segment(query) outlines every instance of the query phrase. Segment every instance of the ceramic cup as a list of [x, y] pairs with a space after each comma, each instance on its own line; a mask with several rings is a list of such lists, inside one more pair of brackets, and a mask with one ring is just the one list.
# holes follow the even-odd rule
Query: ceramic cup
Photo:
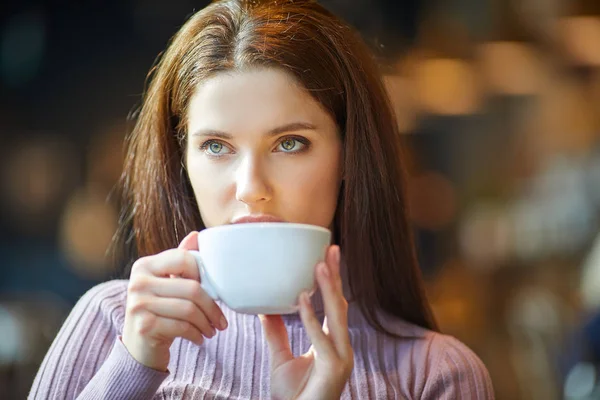
[[287, 314], [297, 312], [299, 295], [304, 291], [315, 292], [315, 265], [323, 260], [331, 240], [331, 231], [322, 227], [304, 224], [272, 222], [267, 223], [259, 222], [217, 226], [200, 231], [198, 237], [198, 251], [190, 251], [196, 259], [200, 273], [201, 286], [213, 299], [221, 301], [237, 312], [248, 314]]

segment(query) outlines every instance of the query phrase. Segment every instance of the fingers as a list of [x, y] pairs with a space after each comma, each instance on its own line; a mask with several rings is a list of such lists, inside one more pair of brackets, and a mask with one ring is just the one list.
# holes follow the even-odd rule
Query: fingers
[[320, 322], [315, 315], [308, 294], [304, 292], [300, 296], [299, 300], [300, 306], [300, 313], [301, 319], [308, 335], [314, 348], [318, 352], [319, 356], [331, 361], [337, 359], [338, 357], [336, 350], [333, 345], [332, 341], [324, 331]]
[[186, 321], [162, 317], [146, 311], [143, 316], [139, 321], [138, 332], [140, 335], [152, 338], [161, 337], [170, 340], [175, 337], [181, 337], [198, 344], [202, 344], [204, 340], [202, 333], [192, 324]]
[[177, 249], [170, 249], [155, 255], [140, 258], [132, 265], [132, 276], [143, 274], [148, 274], [156, 276], [168, 277], [173, 276], [187, 278], [196, 280], [200, 279], [198, 267], [195, 258], [187, 251], [192, 250], [197, 250], [197, 240], [198, 232], [194, 231], [187, 235], [182, 241]]
[[180, 249], [170, 249], [155, 255], [141, 258], [134, 263], [132, 267], [132, 276], [137, 275], [150, 275], [164, 277], [176, 276], [196, 280], [200, 279], [198, 267], [194, 256], [186, 250]]
[[215, 336], [215, 327], [223, 329], [227, 326], [222, 312], [215, 302], [200, 287], [198, 266], [194, 257], [189, 251], [197, 249], [197, 232], [192, 232], [184, 238], [177, 249], [168, 250], [156, 255], [140, 258], [134, 263], [128, 285], [126, 311], [122, 339], [130, 354], [142, 364], [155, 369], [164, 370], [168, 363], [170, 346], [176, 337], [181, 337], [201, 345], [205, 337]]
[[[155, 282], [151, 287], [152, 292], [156, 295], [162, 297], [169, 297], [187, 299], [192, 301], [199, 308], [203, 311], [213, 326], [221, 330], [226, 329], [228, 324], [224, 314], [220, 308], [212, 298], [201, 287], [200, 282], [193, 280], [177, 278], [169, 279], [152, 278]], [[157, 279], [161, 282], [156, 282]]]
[[[198, 235], [198, 232], [194, 231], [192, 231], [182, 240], [178, 247], [178, 249], [187, 250], [198, 250], [198, 243], [197, 239]], [[179, 275], [174, 274], [170, 274], [170, 277], [174, 278], [175, 277], [179, 277]]]
[[161, 298], [173, 298], [187, 300], [191, 301], [199, 309], [203, 312], [212, 326], [220, 330], [226, 329], [228, 325], [225, 316], [220, 308], [216, 303], [202, 288], [199, 282], [195, 280], [179, 278], [162, 278], [151, 276], [139, 276], [135, 281], [131, 281], [129, 291], [132, 293], [150, 293]]
[[333, 245], [328, 248], [325, 261], [331, 267], [333, 271], [333, 275], [338, 279], [338, 283], [342, 284], [340, 272], [341, 255], [341, 251], [339, 245]]
[[199, 250], [198, 245], [198, 232], [196, 231], [192, 231], [182, 240], [178, 247], [178, 249], [189, 250]]
[[270, 351], [271, 365], [272, 370], [274, 370], [284, 363], [292, 359], [293, 355], [290, 347], [288, 334], [281, 316], [277, 315], [261, 315], [259, 316], [263, 329], [264, 335]]
[[216, 330], [198, 307], [192, 302], [187, 300], [172, 298], [153, 298], [146, 301], [142, 299], [138, 302], [143, 303], [142, 307], [146, 310], [160, 317], [188, 322], [205, 337], [210, 338], [216, 334]]
[[338, 354], [344, 359], [350, 357], [352, 353], [349, 336], [347, 315], [348, 309], [348, 304], [343, 293], [342, 281], [340, 275], [340, 248], [336, 245], [329, 248], [327, 253], [325, 262], [321, 263], [317, 266], [317, 279], [323, 298], [326, 318], [327, 322], [326, 327], [329, 336]]

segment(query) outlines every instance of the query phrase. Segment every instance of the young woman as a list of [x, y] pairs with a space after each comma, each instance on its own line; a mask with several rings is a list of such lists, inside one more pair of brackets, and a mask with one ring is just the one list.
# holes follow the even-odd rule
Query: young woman
[[[274, 398], [288, 399], [493, 398], [492, 386], [484, 365], [468, 348], [455, 339], [438, 333], [423, 287], [413, 249], [402, 182], [401, 155], [396, 124], [374, 61], [363, 43], [350, 28], [313, 1], [289, 0], [255, 1], [227, 0], [215, 2], [192, 17], [178, 32], [154, 69], [129, 145], [123, 177], [126, 204], [119, 240], [131, 244], [134, 262], [127, 280], [110, 281], [95, 287], [81, 298], [53, 343], [35, 379], [29, 398], [127, 399]], [[201, 289], [196, 263], [188, 251], [197, 248], [197, 231], [213, 226], [256, 221], [279, 221], [313, 224], [330, 228], [335, 236], [324, 263], [315, 266], [319, 291], [311, 300], [301, 295], [299, 315], [273, 316], [241, 315], [214, 301]]]

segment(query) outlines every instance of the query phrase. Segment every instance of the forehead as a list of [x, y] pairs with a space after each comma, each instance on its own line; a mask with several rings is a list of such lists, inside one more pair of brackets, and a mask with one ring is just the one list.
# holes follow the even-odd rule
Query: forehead
[[234, 132], [240, 130], [259, 130], [264, 131], [281, 124], [289, 123], [291, 119], [311, 122], [317, 126], [330, 124], [331, 120], [328, 114], [314, 98], [288, 73], [278, 69], [265, 68], [252, 70], [220, 73], [210, 78], [198, 85], [190, 101], [187, 120], [188, 132], [192, 132], [199, 129], [216, 129]]

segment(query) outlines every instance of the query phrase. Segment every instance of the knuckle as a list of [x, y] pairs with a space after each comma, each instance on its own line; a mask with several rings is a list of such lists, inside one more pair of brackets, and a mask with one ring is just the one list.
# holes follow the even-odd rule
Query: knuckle
[[186, 321], [176, 321], [175, 324], [175, 330], [180, 334], [184, 334], [189, 331], [190, 331], [191, 327], [191, 324]]
[[179, 249], [172, 249], [167, 251], [172, 262], [177, 265], [183, 265], [186, 263], [187, 257], [187, 252], [183, 250]]
[[187, 296], [191, 299], [196, 299], [200, 297], [203, 291], [201, 287], [200, 282], [193, 280], [186, 280], [185, 285], [187, 286], [186, 287], [185, 291]]
[[137, 296], [132, 296], [128, 299], [127, 304], [127, 308], [130, 314], [138, 314], [143, 311], [145, 310], [145, 306], [146, 306], [145, 302], [140, 298]]
[[182, 262], [189, 266], [195, 266], [196, 264], [196, 260], [192, 254], [188, 251], [183, 251], [182, 249], [183, 258]]
[[183, 307], [183, 312], [186, 318], [190, 319], [194, 317], [195, 316], [197, 311], [197, 307], [192, 303], [190, 302], [186, 302], [186, 303]]
[[182, 267], [189, 268], [195, 264], [195, 260], [193, 256], [187, 251], [182, 249], [171, 249], [166, 251], [170, 260], [173, 265], [181, 266]]
[[128, 288], [128, 292], [130, 293], [134, 293], [143, 292], [147, 290], [149, 282], [148, 281], [145, 277], [138, 275], [131, 278], [129, 282]]
[[136, 275], [143, 271], [147, 268], [149, 262], [149, 258], [147, 257], [143, 257], [138, 259], [133, 263], [131, 271], [131, 276]]
[[152, 314], [148, 313], [144, 313], [139, 319], [139, 323], [137, 325], [137, 331], [141, 336], [145, 336], [146, 335], [152, 331], [155, 325], [156, 321], [156, 317]]

